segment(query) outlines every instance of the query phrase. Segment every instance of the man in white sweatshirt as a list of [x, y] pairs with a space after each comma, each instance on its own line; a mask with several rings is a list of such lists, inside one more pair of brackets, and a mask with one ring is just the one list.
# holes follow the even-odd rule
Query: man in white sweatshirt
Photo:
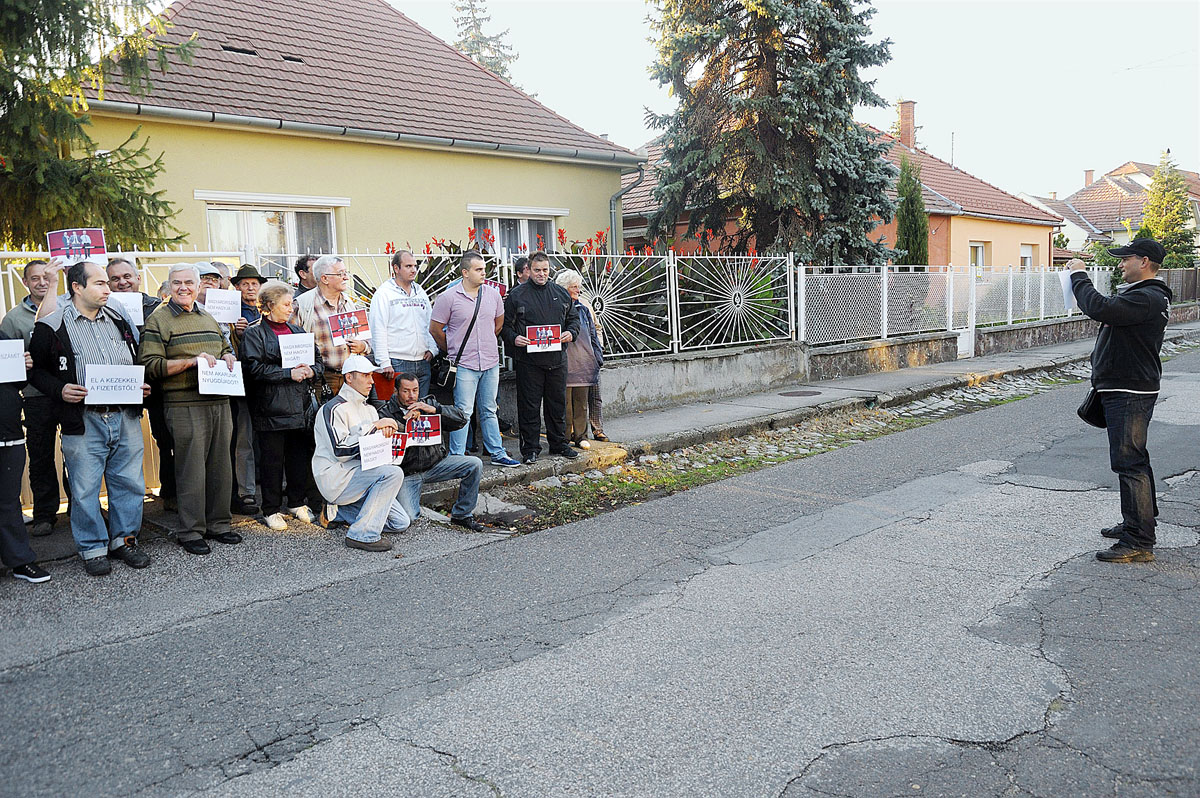
[[369, 320], [374, 352], [386, 378], [392, 380], [396, 373], [412, 373], [418, 376], [421, 397], [427, 395], [430, 389], [430, 360], [438, 352], [438, 346], [430, 331], [432, 305], [424, 289], [416, 282], [417, 264], [414, 254], [406, 249], [395, 253], [391, 261], [392, 278], [377, 289], [371, 301]]
[[389, 417], [381, 419], [375, 407], [366, 401], [373, 384], [374, 365], [363, 355], [350, 355], [341, 367], [345, 382], [338, 394], [320, 409], [314, 430], [316, 447], [312, 460], [313, 473], [320, 492], [329, 503], [336, 506], [338, 516], [350, 524], [345, 540], [346, 547], [376, 552], [389, 551], [393, 544], [380, 536], [383, 530], [398, 532], [407, 528], [410, 521], [397, 498], [403, 482], [403, 470], [398, 465], [382, 465], [367, 471], [363, 471], [359, 450], [360, 437], [377, 431], [389, 437], [398, 430], [397, 422]]

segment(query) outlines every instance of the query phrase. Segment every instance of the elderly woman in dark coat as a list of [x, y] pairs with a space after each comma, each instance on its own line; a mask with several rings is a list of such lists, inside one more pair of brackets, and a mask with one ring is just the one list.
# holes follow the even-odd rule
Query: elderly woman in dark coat
[[[312, 478], [311, 461], [313, 436], [309, 409], [314, 400], [311, 384], [323, 376], [324, 369], [315, 343], [311, 366], [282, 367], [280, 336], [305, 333], [303, 329], [288, 322], [293, 310], [292, 286], [277, 280], [270, 280], [260, 289], [258, 300], [263, 317], [246, 327], [239, 352], [249, 381], [248, 400], [258, 444], [261, 467], [262, 508], [267, 526], [275, 531], [288, 528], [283, 512], [307, 523], [315, 522], [310, 506], [320, 508], [322, 501]], [[286, 472], [288, 505], [283, 505], [283, 480]]]
[[589, 390], [598, 386], [600, 369], [603, 363], [603, 352], [597, 329], [597, 323], [591, 308], [579, 300], [582, 289], [582, 276], [576, 271], [568, 269], [560, 272], [556, 279], [557, 284], [566, 289], [574, 302], [580, 319], [580, 334], [566, 346], [568, 366], [566, 404], [566, 436], [575, 446], [586, 449], [591, 447], [587, 438], [588, 424]]

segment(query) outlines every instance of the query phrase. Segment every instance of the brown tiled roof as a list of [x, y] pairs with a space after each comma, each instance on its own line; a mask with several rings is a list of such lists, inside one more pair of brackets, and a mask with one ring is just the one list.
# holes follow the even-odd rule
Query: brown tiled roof
[[1033, 197], [1039, 202], [1066, 220], [1086, 231], [1088, 240], [1110, 240], [1109, 236], [1098, 230], [1073, 206], [1068, 201], [1044, 197]]
[[[1152, 178], [1157, 170], [1157, 165], [1130, 161], [1108, 172], [1106, 176], [1118, 176], [1132, 174], [1136, 172]], [[1176, 168], [1178, 172], [1183, 176], [1190, 195], [1195, 198], [1200, 198], [1200, 173]]]
[[[663, 148], [661, 141], [657, 139], [644, 146], [648, 158], [645, 180], [622, 199], [622, 216], [648, 216], [657, 206], [652, 193], [658, 184], [656, 168], [662, 158]], [[961, 212], [957, 206], [923, 184], [922, 193], [927, 213], [951, 215]], [[636, 180], [637, 174], [625, 174], [622, 179], [622, 187], [632, 184]], [[893, 201], [896, 197], [895, 185], [889, 187], [888, 194]]]
[[629, 151], [582, 129], [483, 68], [381, 0], [179, 0], [165, 12], [175, 26], [164, 39], [177, 42], [197, 31], [199, 48], [192, 66], [177, 66], [165, 74], [154, 73], [152, 94], [134, 98], [115, 81], [106, 88], [104, 100], [341, 127], [508, 145], [563, 148], [630, 157]]
[[1041, 209], [989, 183], [973, 176], [922, 150], [906, 148], [894, 137], [876, 130], [879, 135], [891, 145], [887, 156], [898, 168], [902, 154], [906, 154], [921, 167], [921, 183], [961, 209], [965, 215], [978, 215], [1051, 225], [1061, 222], [1060, 218]]
[[1106, 232], [1118, 231], [1124, 229], [1124, 220], [1128, 219], [1135, 230], [1141, 225], [1143, 207], [1149, 194], [1138, 182], [1126, 177], [1113, 177], [1106, 175], [1066, 198], [1066, 202], [1070, 203], [1092, 226]]

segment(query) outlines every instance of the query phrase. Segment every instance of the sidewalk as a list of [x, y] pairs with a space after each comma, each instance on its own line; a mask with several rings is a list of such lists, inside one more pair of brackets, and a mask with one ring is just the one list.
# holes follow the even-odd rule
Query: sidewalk
[[[592, 448], [574, 461], [544, 455], [535, 465], [512, 469], [486, 468], [480, 492], [502, 485], [523, 484], [557, 474], [602, 469], [640, 455], [660, 453], [696, 444], [794, 424], [807, 418], [847, 408], [903, 404], [937, 392], [969, 386], [1010, 375], [1026, 373], [1088, 360], [1096, 340], [1091, 338], [1048, 346], [893, 371], [788, 385], [773, 391], [606, 418], [604, 428], [612, 443], [592, 442]], [[1165, 334], [1167, 340], [1200, 338], [1200, 321], [1170, 326]], [[425, 491], [427, 504], [453, 496], [448, 489]]]

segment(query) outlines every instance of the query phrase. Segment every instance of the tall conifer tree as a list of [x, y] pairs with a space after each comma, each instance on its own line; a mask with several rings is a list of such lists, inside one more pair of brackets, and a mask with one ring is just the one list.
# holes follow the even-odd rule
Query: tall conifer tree
[[166, 70], [174, 58], [189, 61], [195, 37], [169, 42], [162, 39], [169, 25], [151, 14], [152, 3], [145, 0], [6, 0], [0, 10], [0, 198], [0, 246], [45, 246], [45, 231], [84, 224], [105, 228], [110, 241], [147, 246], [175, 241], [178, 232], [170, 224], [172, 208], [152, 186], [162, 167], [161, 157], [152, 159], [145, 141], [135, 145], [136, 132], [118, 148], [100, 152], [89, 135], [84, 89], [94, 88], [102, 94], [105, 83], [117, 77], [137, 96], [151, 91], [153, 70]]
[[1195, 257], [1195, 229], [1187, 226], [1193, 216], [1186, 183], [1167, 150], [1163, 153], [1148, 191], [1148, 197], [1143, 209], [1143, 225], [1148, 227], [1167, 251], [1168, 255], [1174, 254], [1183, 261], [1180, 265], [1188, 265]]
[[900, 170], [897, 186], [897, 210], [896, 215], [897, 229], [896, 250], [904, 250], [897, 257], [895, 262], [900, 265], [928, 265], [928, 240], [929, 230], [928, 215], [925, 208], [920, 180], [920, 166], [912, 163], [906, 155], [902, 155]]
[[510, 33], [507, 29], [501, 33], [489, 35], [484, 33], [484, 25], [491, 21], [491, 16], [487, 13], [486, 0], [458, 0], [453, 7], [456, 15], [454, 19], [457, 30], [457, 36], [454, 47], [482, 66], [511, 83], [509, 67], [518, 58], [504, 39]]
[[891, 219], [895, 209], [886, 192], [896, 172], [883, 157], [886, 146], [852, 118], [855, 105], [886, 105], [860, 71], [889, 61], [889, 42], [869, 43], [871, 8], [859, 10], [848, 0], [659, 0], [656, 20], [658, 56], [650, 71], [661, 84], [669, 85], [679, 105], [673, 113], [649, 118], [663, 132], [664, 153], [656, 195], [660, 208], [650, 221], [651, 235], [669, 235], [682, 212], [691, 211], [689, 233], [726, 230], [726, 219], [735, 219], [739, 229], [719, 242], [724, 251], [794, 251], [804, 260], [824, 264], [879, 263], [887, 254], [886, 246], [868, 241], [867, 234], [881, 220]]

